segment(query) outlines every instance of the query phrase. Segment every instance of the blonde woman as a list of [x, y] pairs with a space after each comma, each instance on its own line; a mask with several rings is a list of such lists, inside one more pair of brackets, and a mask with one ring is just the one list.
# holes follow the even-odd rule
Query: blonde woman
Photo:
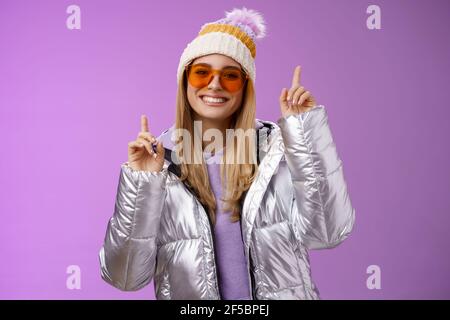
[[152, 134], [148, 118], [143, 114], [137, 139], [128, 144], [128, 162], [122, 163], [114, 213], [108, 224], [105, 240], [100, 252], [101, 275], [105, 281], [124, 291], [139, 290], [153, 279], [157, 299], [256, 299], [319, 299], [319, 292], [311, 276], [307, 249], [333, 248], [347, 238], [353, 227], [355, 215], [347, 190], [342, 164], [334, 144], [324, 105], [317, 105], [311, 93], [302, 86], [300, 65], [294, 69], [290, 89], [283, 88], [279, 97], [281, 116], [277, 123], [255, 119], [255, 40], [265, 36], [265, 22], [258, 12], [244, 8], [226, 12], [226, 18], [203, 25], [198, 35], [186, 48], [181, 56], [177, 74], [178, 86], [175, 124], [156, 137]]

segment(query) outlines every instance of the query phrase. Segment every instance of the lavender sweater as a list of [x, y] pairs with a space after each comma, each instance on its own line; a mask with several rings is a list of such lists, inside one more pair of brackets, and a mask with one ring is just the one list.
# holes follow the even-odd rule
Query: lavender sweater
[[247, 267], [240, 227], [240, 221], [233, 223], [230, 220], [231, 212], [226, 212], [222, 210], [222, 205], [223, 201], [220, 200], [223, 195], [220, 174], [220, 165], [218, 160], [222, 156], [222, 152], [218, 152], [213, 156], [205, 151], [204, 156], [208, 171], [211, 187], [215, 196], [217, 205], [216, 212], [215, 239], [216, 259], [218, 264], [219, 286], [223, 300], [251, 300]]

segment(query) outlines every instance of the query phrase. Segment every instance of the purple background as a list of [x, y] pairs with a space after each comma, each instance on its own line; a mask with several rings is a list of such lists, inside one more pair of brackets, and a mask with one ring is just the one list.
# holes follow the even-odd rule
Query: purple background
[[[127, 143], [137, 137], [140, 113], [148, 114], [151, 131], [156, 134], [171, 125], [175, 115], [176, 69], [183, 49], [196, 35], [203, 23], [220, 19], [226, 10], [244, 6], [260, 11], [266, 18], [268, 36], [257, 43], [257, 118], [276, 121], [280, 114], [278, 99], [282, 86], [289, 86], [295, 64], [302, 64], [302, 83], [327, 109], [335, 141], [344, 164], [346, 179], [357, 217], [353, 234], [341, 245], [333, 250], [311, 251], [312, 274], [323, 299], [411, 299], [450, 298], [450, 269], [448, 228], [450, 223], [449, 116], [449, 55], [450, 2], [446, 1], [163, 1], [3, 1], [0, 5], [0, 136], [2, 141], [0, 200], [0, 299], [154, 299], [153, 283], [140, 291], [124, 293], [110, 286], [100, 278], [98, 254], [114, 204], [120, 166], [127, 158]], [[366, 26], [366, 9], [371, 3], [381, 6], [382, 30], [369, 30]], [[81, 30], [66, 29], [66, 9], [72, 3], [81, 7]], [[81, 267], [81, 290], [66, 289], [66, 267], [73, 264]], [[367, 267], [374, 264], [381, 267], [381, 290], [370, 290], [366, 288]]]

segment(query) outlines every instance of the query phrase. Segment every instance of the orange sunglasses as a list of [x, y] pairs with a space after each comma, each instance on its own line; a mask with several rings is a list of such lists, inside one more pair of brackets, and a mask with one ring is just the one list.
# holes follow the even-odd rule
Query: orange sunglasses
[[226, 90], [230, 92], [234, 92], [238, 91], [242, 88], [249, 77], [243, 70], [236, 67], [225, 67], [223, 70], [213, 69], [210, 65], [202, 63], [197, 64], [184, 66], [187, 72], [187, 77], [190, 84], [194, 87], [199, 89], [204, 87], [208, 85], [214, 76], [215, 74], [219, 74], [220, 83], [222, 87]]

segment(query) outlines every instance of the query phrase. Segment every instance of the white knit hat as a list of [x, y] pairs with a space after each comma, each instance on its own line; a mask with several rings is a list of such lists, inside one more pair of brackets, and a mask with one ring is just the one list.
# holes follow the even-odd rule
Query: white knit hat
[[183, 75], [184, 69], [193, 59], [209, 54], [218, 53], [228, 56], [240, 63], [244, 70], [247, 72], [253, 83], [255, 83], [256, 75], [255, 61], [256, 49], [255, 40], [263, 38], [266, 32], [266, 28], [264, 20], [261, 14], [253, 10], [244, 8], [240, 9], [234, 9], [230, 12], [226, 12], [226, 17], [216, 21], [207, 23], [202, 26], [196, 38], [187, 45], [181, 56], [177, 72], [177, 84]]

